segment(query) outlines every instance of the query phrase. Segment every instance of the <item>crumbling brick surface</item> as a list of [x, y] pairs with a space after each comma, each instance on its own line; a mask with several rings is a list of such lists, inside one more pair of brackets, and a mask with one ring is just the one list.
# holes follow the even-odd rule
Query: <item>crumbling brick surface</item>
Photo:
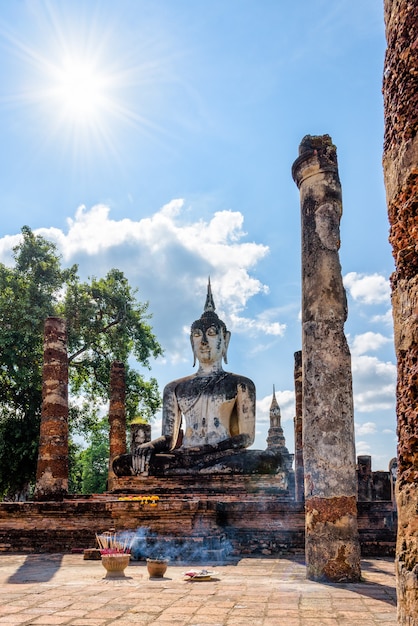
[[397, 151], [401, 145], [407, 143], [416, 136], [418, 127], [418, 91], [417, 87], [418, 75], [418, 31], [417, 4], [416, 0], [385, 0], [385, 9], [387, 48], [385, 59], [383, 89], [385, 116], [384, 152]]
[[313, 497], [307, 500], [305, 505], [306, 513], [309, 518], [311, 526], [315, 526], [318, 523], [324, 524], [329, 523], [333, 524], [340, 523], [342, 518], [349, 516], [356, 517], [357, 513], [356, 497], [339, 496], [341, 497], [327, 498], [323, 498]]
[[114, 362], [111, 369], [110, 386], [109, 420], [110, 426], [110, 455], [113, 457], [119, 454], [124, 454], [126, 451], [126, 425], [125, 402], [126, 391], [125, 374], [125, 368], [123, 363], [119, 362]]
[[39, 448], [36, 479], [35, 495], [36, 499], [51, 499], [64, 497], [68, 490], [68, 367], [66, 323], [64, 319], [54, 317], [50, 317], [45, 320], [44, 337], [44, 356], [41, 418]]
[[[0, 503], [0, 551], [15, 552], [64, 552], [79, 548], [93, 548], [95, 544], [95, 534], [114, 528], [117, 532], [124, 531], [138, 532], [147, 535], [151, 539], [156, 536], [163, 537], [167, 540], [181, 540], [193, 542], [220, 536], [224, 537], [235, 554], [269, 554], [303, 552], [305, 531], [305, 516], [303, 503], [282, 501], [276, 496], [259, 494], [251, 498], [247, 490], [232, 496], [226, 488], [224, 498], [219, 493], [215, 496], [202, 495], [195, 497], [188, 486], [183, 487], [183, 496], [178, 492], [182, 489], [180, 483], [171, 495], [161, 496], [156, 507], [145, 504], [138, 500], [119, 500], [117, 495], [108, 494], [86, 497], [76, 497], [61, 501]], [[391, 501], [359, 503], [359, 523], [362, 553], [371, 556], [394, 555], [396, 527], [391, 521], [393, 509]], [[338, 558], [338, 549], [330, 560]], [[231, 485], [235, 482], [233, 477], [229, 477]]]
[[395, 345], [397, 360], [397, 424], [398, 446], [397, 506], [399, 519], [397, 549], [398, 624], [407, 626], [418, 625], [418, 489], [418, 277], [418, 210], [418, 88], [418, 0], [384, 0], [387, 47], [384, 74], [383, 89], [385, 112], [385, 132], [383, 162], [390, 228], [390, 237], [396, 269], [391, 278]]
[[395, 288], [399, 280], [413, 278], [418, 274], [418, 166], [412, 169], [400, 191], [397, 194], [389, 203], [388, 208], [388, 214], [390, 226], [390, 231], [389, 240], [392, 246], [392, 251], [396, 267], [396, 271], [392, 277], [392, 284]]

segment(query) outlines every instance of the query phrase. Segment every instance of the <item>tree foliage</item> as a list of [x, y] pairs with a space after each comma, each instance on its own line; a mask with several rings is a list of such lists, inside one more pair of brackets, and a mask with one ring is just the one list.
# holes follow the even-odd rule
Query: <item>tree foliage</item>
[[80, 452], [78, 458], [77, 462], [73, 467], [78, 467], [81, 475], [81, 484], [78, 492], [83, 494], [100, 493], [105, 492], [108, 475], [109, 451], [109, 425], [107, 420], [101, 420], [91, 431], [88, 438], [89, 443], [88, 447]]
[[32, 232], [26, 225], [22, 230], [22, 241], [13, 249], [14, 264], [11, 268], [0, 263], [0, 496], [14, 496], [26, 493], [35, 478], [42, 394], [43, 329], [46, 317], [56, 315], [66, 318], [68, 330], [70, 396], [73, 400], [70, 410], [69, 427], [72, 432], [89, 433], [108, 403], [111, 364], [116, 360], [124, 362], [126, 370], [128, 420], [139, 413], [148, 419], [152, 417], [161, 404], [156, 379], [146, 377], [131, 365], [134, 360], [143, 369], [150, 369], [150, 359], [159, 356], [162, 351], [149, 323], [148, 304], [137, 301], [135, 291], [121, 271], [112, 268], [104, 278], [93, 277], [82, 283], [78, 275], [78, 267], [63, 268], [55, 244]]

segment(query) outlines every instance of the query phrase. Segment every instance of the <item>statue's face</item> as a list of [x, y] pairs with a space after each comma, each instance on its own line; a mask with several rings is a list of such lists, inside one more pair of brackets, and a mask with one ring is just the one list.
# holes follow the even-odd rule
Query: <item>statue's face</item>
[[210, 364], [221, 360], [226, 350], [225, 340], [223, 331], [221, 327], [214, 325], [207, 326], [204, 324], [199, 324], [199, 326], [193, 325], [191, 336], [193, 351], [199, 362]]

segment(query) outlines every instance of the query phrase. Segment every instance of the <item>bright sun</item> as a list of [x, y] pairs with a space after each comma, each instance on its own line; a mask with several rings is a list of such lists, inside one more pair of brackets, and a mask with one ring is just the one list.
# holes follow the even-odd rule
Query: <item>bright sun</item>
[[74, 122], [91, 122], [106, 107], [106, 91], [107, 81], [105, 75], [91, 63], [81, 59], [73, 58], [66, 58], [62, 65], [55, 67], [54, 80], [55, 85], [52, 90], [52, 94], [63, 111], [65, 116]]
[[[154, 90], [154, 86], [165, 74], [165, 66], [157, 56], [151, 60], [145, 54], [147, 47], [142, 42], [140, 47], [127, 50], [123, 40], [115, 39], [116, 31], [92, 19], [88, 23], [78, 20], [73, 24], [71, 11], [63, 16], [55, 7], [53, 3], [48, 3], [47, 11], [40, 8], [37, 14], [39, 30], [34, 38], [35, 46], [11, 33], [3, 33], [0, 26], [0, 35], [5, 37], [13, 53], [20, 73], [16, 73], [17, 92], [10, 99], [27, 106], [40, 122], [37, 128], [46, 142], [58, 142], [63, 151], [71, 149], [75, 158], [84, 158], [98, 151], [118, 156], [119, 131], [124, 125], [145, 132], [160, 132], [160, 128], [138, 112], [138, 99], [132, 97], [139, 85], [146, 84], [147, 93]], [[146, 99], [143, 89], [141, 107]]]

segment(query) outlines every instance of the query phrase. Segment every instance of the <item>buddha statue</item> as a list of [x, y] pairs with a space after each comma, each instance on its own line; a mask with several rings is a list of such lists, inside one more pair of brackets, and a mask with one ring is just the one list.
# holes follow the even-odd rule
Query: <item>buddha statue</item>
[[281, 464], [281, 455], [275, 451], [246, 450], [255, 440], [255, 406], [256, 396], [254, 383], [247, 377], [224, 371], [222, 361], [227, 364], [227, 352], [231, 334], [216, 313], [209, 279], [206, 301], [202, 316], [192, 324], [190, 337], [195, 366], [197, 360], [199, 365], [196, 373], [167, 383], [163, 393], [162, 436], [141, 445], [133, 453], [117, 456], [112, 464], [116, 476], [135, 475], [171, 476], [179, 474], [210, 473], [275, 473]]

